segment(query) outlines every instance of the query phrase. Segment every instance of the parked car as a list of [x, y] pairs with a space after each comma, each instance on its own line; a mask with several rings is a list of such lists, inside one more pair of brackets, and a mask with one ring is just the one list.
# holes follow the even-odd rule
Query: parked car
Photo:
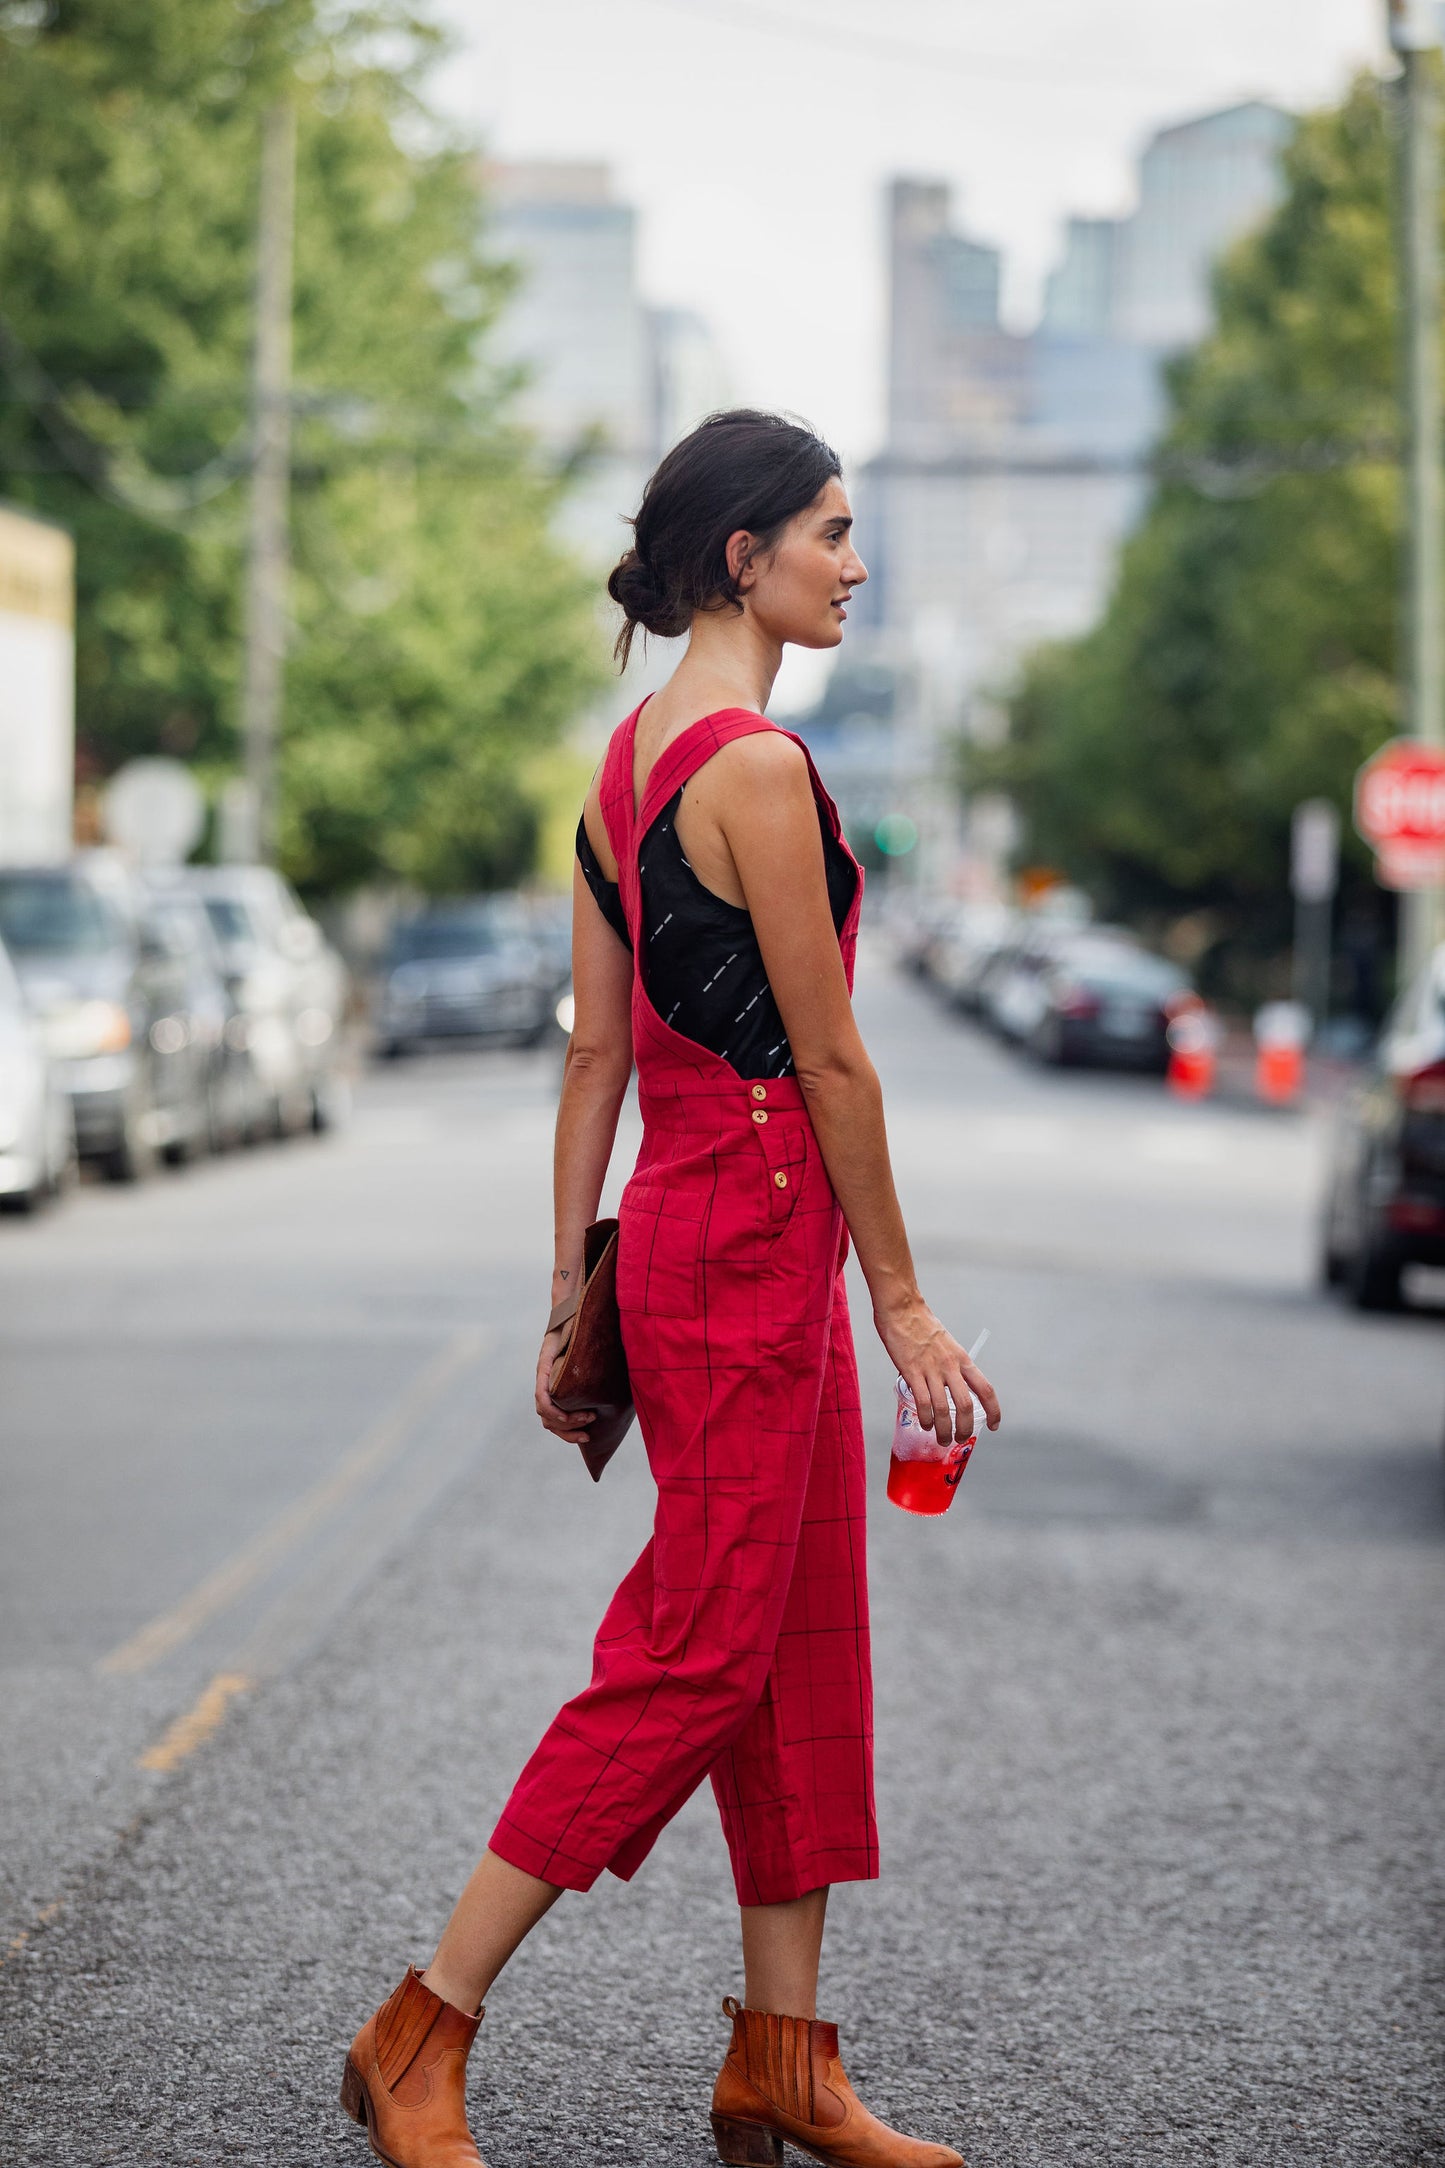
[[69, 1101], [58, 1082], [38, 1024], [29, 1011], [8, 954], [0, 942], [0, 1211], [28, 1212], [59, 1193], [73, 1174], [75, 1162], [74, 1124]]
[[206, 1147], [215, 1152], [261, 1137], [270, 1123], [269, 1101], [250, 1057], [246, 1020], [228, 984], [224, 959], [207, 911], [180, 868], [147, 869], [138, 880], [143, 934], [153, 947], [171, 957], [181, 983], [184, 1025], [206, 1108]]
[[[1004, 1039], [1020, 1043], [1027, 1039], [1044, 1010], [1043, 977], [1055, 959], [1079, 938], [1083, 929], [1068, 920], [1029, 915], [1019, 919], [1010, 935], [988, 955], [977, 980], [977, 1007], [983, 1020]], [[1132, 936], [1108, 927], [1089, 928], [1092, 937], [1104, 941], [1131, 942]]]
[[980, 984], [987, 966], [1016, 929], [1016, 914], [1003, 903], [972, 901], [958, 904], [935, 932], [927, 948], [926, 963], [927, 972], [949, 1005], [969, 1013], [977, 1010]]
[[203, 903], [219, 946], [227, 985], [240, 1015], [245, 1046], [267, 1105], [267, 1124], [278, 1136], [309, 1125], [319, 1130], [333, 1124], [346, 1100], [340, 1071], [344, 1052], [342, 1033], [348, 982], [344, 964], [288, 884], [272, 869], [259, 865], [187, 867], [184, 878]]
[[182, 1157], [206, 1138], [208, 1120], [203, 1077], [193, 1054], [186, 1015], [184, 973], [141, 923], [132, 893], [114, 865], [79, 860], [63, 867], [0, 868], [0, 931], [73, 1112], [78, 1152], [99, 1162], [113, 1179], [130, 1180], [147, 1171], [159, 1152]]
[[886, 923], [896, 962], [904, 969], [920, 977], [927, 976], [930, 951], [934, 941], [957, 907], [954, 899], [930, 893], [905, 892], [885, 900]]
[[551, 1026], [557, 995], [556, 961], [487, 897], [426, 908], [395, 926], [383, 963], [374, 1014], [374, 1031], [380, 1052], [396, 1058], [430, 1039], [500, 1035], [522, 1044], [537, 1044]]
[[1398, 1002], [1385, 1025], [1364, 1078], [1342, 1109], [1335, 1126], [1323, 1221], [1322, 1270], [1326, 1282], [1342, 1287], [1359, 1308], [1394, 1309], [1402, 1299], [1402, 1272], [1408, 1263], [1445, 1266], [1445, 948], [1442, 944]]
[[1201, 1006], [1188, 977], [1173, 964], [1121, 940], [1079, 935], [1058, 947], [1036, 979], [1038, 1013], [1023, 1038], [1028, 1050], [1039, 1060], [1052, 1065], [1081, 1064], [1150, 1070], [1164, 1075], [1169, 1063], [1168, 1026], [1187, 1009]]

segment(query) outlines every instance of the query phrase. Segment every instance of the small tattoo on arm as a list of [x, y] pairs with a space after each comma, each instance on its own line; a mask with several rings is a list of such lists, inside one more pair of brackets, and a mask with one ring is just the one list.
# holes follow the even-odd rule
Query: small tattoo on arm
[[570, 1270], [566, 1269], [559, 1269], [559, 1276], [565, 1280], [570, 1278]]

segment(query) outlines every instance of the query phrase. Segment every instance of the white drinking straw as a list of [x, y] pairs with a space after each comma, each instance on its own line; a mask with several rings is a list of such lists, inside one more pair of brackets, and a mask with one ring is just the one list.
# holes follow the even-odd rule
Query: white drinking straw
[[968, 1352], [967, 1359], [971, 1362], [976, 1361], [980, 1353], [990, 1338], [990, 1328], [984, 1327], [981, 1331], [973, 1346]]

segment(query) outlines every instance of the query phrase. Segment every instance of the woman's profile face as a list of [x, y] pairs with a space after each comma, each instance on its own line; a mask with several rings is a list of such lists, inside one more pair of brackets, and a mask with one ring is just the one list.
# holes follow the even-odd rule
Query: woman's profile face
[[[747, 564], [740, 577], [746, 607], [777, 641], [814, 649], [832, 648], [841, 642], [849, 594], [869, 576], [851, 541], [852, 511], [841, 480], [832, 477], [813, 503], [791, 521], [771, 551]], [[743, 539], [734, 536], [728, 548]]]

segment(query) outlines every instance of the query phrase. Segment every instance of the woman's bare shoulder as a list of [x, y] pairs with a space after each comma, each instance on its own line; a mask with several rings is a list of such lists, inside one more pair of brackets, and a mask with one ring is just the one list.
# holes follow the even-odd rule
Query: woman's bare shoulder
[[808, 780], [808, 764], [803, 750], [796, 740], [776, 725], [766, 730], [735, 739], [721, 749], [708, 765], [720, 778], [747, 789], [789, 787]]

